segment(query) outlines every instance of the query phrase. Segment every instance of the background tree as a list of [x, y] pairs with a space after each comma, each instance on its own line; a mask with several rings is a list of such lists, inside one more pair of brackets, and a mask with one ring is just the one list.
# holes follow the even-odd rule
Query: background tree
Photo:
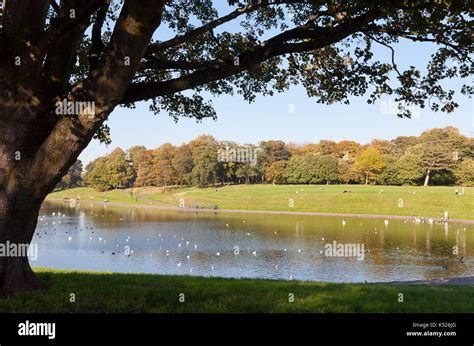
[[235, 174], [237, 178], [242, 179], [244, 180], [246, 184], [249, 184], [253, 178], [255, 178], [258, 174], [256, 168], [249, 163], [245, 162], [246, 163], [240, 163], [237, 167]]
[[190, 184], [191, 180], [191, 174], [193, 166], [192, 148], [187, 144], [183, 144], [176, 149], [174, 157], [172, 159], [172, 164], [174, 169], [176, 173], [176, 178], [177, 182], [181, 185], [186, 184]]
[[140, 187], [149, 186], [153, 186], [154, 183], [153, 178], [153, 166], [152, 162], [153, 156], [153, 150], [146, 150], [135, 153], [134, 160], [136, 167], [136, 173], [135, 186]]
[[89, 164], [86, 168], [87, 172], [86, 171], [85, 179], [88, 185], [94, 188], [99, 191], [105, 191], [110, 189], [111, 185], [106, 164], [108, 159], [105, 157], [100, 157], [95, 160]]
[[318, 158], [317, 173], [325, 183], [329, 184], [332, 182], [337, 181], [339, 177], [338, 174], [338, 162], [334, 156], [330, 155], [323, 155]]
[[356, 157], [354, 167], [355, 171], [356, 171], [364, 176], [366, 186], [368, 184], [370, 179], [375, 179], [378, 173], [380, 173], [385, 166], [381, 158], [381, 153], [377, 149], [372, 147], [368, 147], [358, 156]]
[[218, 161], [217, 152], [218, 154], [218, 143], [212, 138], [205, 138], [207, 140], [193, 149], [193, 168], [191, 174], [191, 179], [193, 184], [199, 187], [204, 187], [215, 184], [219, 182], [220, 174], [221, 173], [219, 168], [223, 166]]
[[291, 155], [291, 153], [284, 142], [279, 140], [273, 140], [269, 141], [263, 141], [259, 143], [259, 151], [257, 157], [257, 167], [263, 181], [265, 178], [265, 173], [267, 168], [273, 163], [277, 161], [281, 161], [288, 160]]
[[177, 174], [175, 170], [173, 165], [173, 161], [175, 154], [175, 147], [168, 143], [161, 145], [158, 149], [153, 151], [152, 160], [152, 179], [155, 186], [161, 186], [165, 187], [178, 182], [177, 178]]
[[460, 135], [458, 130], [452, 127], [448, 127], [441, 129], [437, 128], [421, 133], [419, 146], [421, 155], [419, 164], [425, 171], [424, 187], [428, 185], [432, 173], [444, 171], [451, 169], [462, 157], [466, 156], [469, 150], [468, 142], [465, 136]]
[[66, 175], [62, 178], [60, 182], [57, 186], [56, 188], [59, 189], [66, 189], [78, 187], [82, 186], [83, 182], [82, 176], [83, 170], [83, 165], [81, 161], [77, 160], [69, 169]]
[[464, 160], [454, 169], [454, 176], [455, 174], [457, 184], [463, 185], [466, 186], [474, 186], [474, 160], [470, 158], [468, 158]]
[[132, 167], [133, 173], [133, 178], [131, 182], [129, 182], [133, 185], [134, 185], [137, 177], [138, 167], [138, 159], [142, 153], [146, 151], [147, 150], [145, 146], [133, 146], [126, 151], [125, 155], [125, 159], [130, 162]]
[[276, 161], [274, 162], [266, 169], [265, 176], [267, 182], [271, 182], [273, 184], [280, 184], [286, 182], [285, 175], [286, 161], [281, 160], [283, 161]]
[[[107, 1], [103, 0], [8, 0], [5, 5], [0, 42], [0, 242], [29, 243], [33, 236], [40, 207], [47, 194], [51, 192], [93, 137], [110, 142], [109, 132], [105, 122], [112, 111], [119, 105], [131, 106], [136, 102], [149, 100], [153, 112], [165, 111], [173, 117], [187, 116], [199, 119], [217, 116], [211, 105], [201, 94], [239, 93], [248, 101], [254, 101], [256, 92], [266, 95], [287, 90], [292, 84], [302, 84], [309, 94], [322, 103], [348, 102], [350, 96], [368, 95], [369, 103], [384, 95], [392, 95], [397, 101], [449, 112], [457, 107], [453, 92], [444, 88], [441, 82], [448, 78], [468, 78], [472, 72], [471, 10], [468, 1], [344, 1], [333, 2], [300, 0], [251, 2], [236, 0], [220, 2], [219, 12], [210, 0], [191, 2], [176, 0]], [[422, 44], [430, 42], [437, 47], [423, 73], [414, 65], [404, 71], [399, 69], [394, 58], [387, 62], [378, 61], [372, 45], [393, 48], [400, 38]], [[0, 258], [0, 291], [7, 294], [41, 287], [25, 258]], [[61, 112], [60, 104], [94, 104], [94, 112], [80, 108], [72, 114]], [[470, 95], [473, 86], [464, 85], [460, 91]], [[400, 116], [410, 116], [409, 111], [401, 110]], [[240, 25], [227, 25], [235, 19]], [[453, 58], [458, 63], [450, 67]], [[170, 39], [161, 36], [165, 31]]]
[[335, 154], [336, 152], [337, 147], [337, 143], [333, 141], [329, 140], [321, 140], [318, 145], [318, 152], [322, 155], [328, 155]]

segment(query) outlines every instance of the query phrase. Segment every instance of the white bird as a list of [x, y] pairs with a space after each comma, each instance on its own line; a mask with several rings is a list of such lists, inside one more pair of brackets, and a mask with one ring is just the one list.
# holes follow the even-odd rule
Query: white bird
[[250, 236], [251, 233], [246, 233], [247, 236]]
[[181, 247], [181, 243], [180, 244], [179, 242], [178, 247]]
[[181, 267], [181, 263], [178, 263], [177, 266], [180, 267]]
[[388, 220], [384, 220], [384, 224], [387, 226], [389, 222]]
[[194, 245], [194, 248], [197, 249], [197, 245]]
[[290, 275], [290, 278], [288, 279], [292, 280], [293, 279], [293, 275]]
[[71, 241], [72, 239], [71, 235], [70, 237], [69, 235], [68, 241]]
[[212, 264], [211, 266], [211, 270], [214, 270], [214, 266]]
[[274, 231], [275, 236], [277, 233], [277, 231]]
[[187, 260], [191, 259], [190, 258], [189, 254], [188, 256], [187, 254]]
[[345, 226], [346, 222], [345, 220], [342, 220], [342, 225]]
[[217, 252], [216, 255], [219, 256], [220, 256], [220, 252]]
[[103, 241], [102, 240], [101, 236], [100, 238], [99, 236], [99, 242]]
[[285, 247], [284, 251], [287, 252], [287, 249]]
[[190, 242], [188, 241], [186, 241], [186, 245], [189, 245]]
[[323, 241], [326, 239], [323, 237], [320, 239]]
[[252, 253], [255, 257], [256, 255], [256, 251], [253, 251]]
[[226, 227], [229, 227], [229, 224], [226, 224]]
[[298, 253], [301, 253], [301, 249], [298, 249]]

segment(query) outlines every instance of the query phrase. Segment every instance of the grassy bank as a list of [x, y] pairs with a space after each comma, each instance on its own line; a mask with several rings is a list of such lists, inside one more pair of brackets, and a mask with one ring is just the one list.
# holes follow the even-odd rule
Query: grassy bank
[[[210, 278], [195, 277], [67, 271], [35, 268], [35, 270], [42, 281], [50, 287], [48, 291], [31, 294], [22, 294], [6, 300], [0, 300], [0, 312], [124, 312], [129, 313], [152, 312], [352, 312], [474, 312], [474, 289], [470, 286], [410, 286], [367, 284], [345, 284], [263, 280]], [[398, 302], [398, 293], [404, 293], [404, 303]], [[70, 293], [75, 293], [76, 303], [70, 303]], [[185, 300], [182, 304], [178, 299], [183, 292]], [[294, 302], [289, 302], [289, 294], [294, 294]]]
[[[79, 197], [83, 200], [89, 200], [117, 202], [129, 204], [149, 204], [178, 207], [180, 198], [184, 200], [186, 207], [194, 208], [196, 204], [202, 207], [212, 208], [216, 205], [221, 209], [260, 210], [310, 212], [396, 215], [430, 217], [443, 217], [446, 210], [451, 218], [462, 219], [474, 219], [474, 187], [465, 188], [465, 195], [461, 196], [455, 194], [455, 187], [428, 187], [340, 185], [237, 185], [217, 188], [190, 188], [165, 191], [159, 188], [140, 188], [102, 192], [98, 192], [90, 188], [80, 188], [62, 191], [51, 194], [48, 198], [53, 199], [59, 199], [65, 197]], [[289, 207], [289, 199], [293, 199], [294, 207]], [[404, 206], [400, 207], [399, 200], [403, 201]]]

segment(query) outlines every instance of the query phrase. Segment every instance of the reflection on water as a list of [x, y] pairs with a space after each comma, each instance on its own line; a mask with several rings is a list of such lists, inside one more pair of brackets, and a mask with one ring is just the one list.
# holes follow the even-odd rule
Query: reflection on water
[[[72, 208], [67, 204], [57, 203], [44, 203], [33, 242], [38, 243], [39, 257], [31, 265], [57, 268], [206, 276], [272, 278], [346, 282], [364, 282], [425, 279], [470, 276], [474, 275], [474, 225], [414, 222], [410, 221], [374, 219], [286, 215], [206, 213], [154, 210], [93, 205], [84, 202], [79, 206]], [[325, 245], [335, 242], [339, 244], [358, 244], [364, 246], [363, 261], [354, 257], [326, 257]]]

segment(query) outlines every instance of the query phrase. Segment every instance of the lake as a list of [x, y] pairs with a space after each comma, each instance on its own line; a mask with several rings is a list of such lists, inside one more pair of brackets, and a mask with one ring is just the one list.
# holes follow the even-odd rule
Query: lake
[[180, 275], [282, 279], [340, 282], [373, 282], [428, 279], [469, 276], [474, 276], [474, 224], [466, 224], [417, 222], [410, 220], [389, 220], [368, 218], [289, 215], [197, 212], [161, 210], [145, 208], [124, 208], [84, 202], [72, 208], [69, 203], [47, 202], [43, 205], [33, 241], [38, 247], [38, 258], [31, 262], [32, 266], [72, 269]]

